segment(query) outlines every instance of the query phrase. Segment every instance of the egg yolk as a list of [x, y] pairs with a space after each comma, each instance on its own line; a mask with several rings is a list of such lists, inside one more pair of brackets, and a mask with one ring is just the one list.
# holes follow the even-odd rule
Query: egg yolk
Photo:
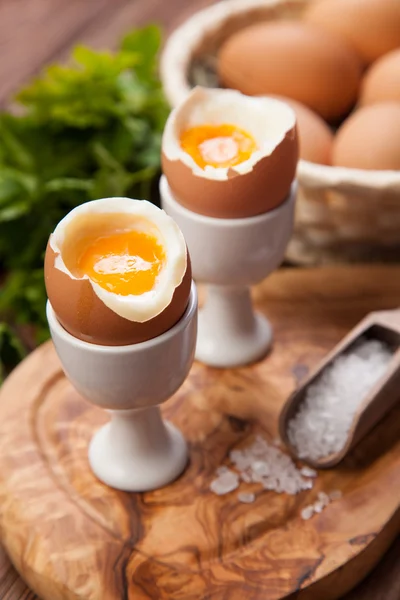
[[89, 243], [78, 260], [78, 268], [80, 272], [86, 274], [93, 281], [108, 291], [121, 295], [140, 295], [153, 289], [157, 278], [165, 262], [165, 254], [164, 249], [156, 238], [148, 234], [137, 231], [123, 231], [108, 236], [97, 238]]
[[245, 131], [234, 125], [228, 124], [223, 124], [219, 125], [202, 125], [196, 126], [187, 130], [181, 134], [180, 140], [181, 148], [193, 158], [197, 165], [202, 168], [209, 166], [220, 168], [225, 168], [234, 166], [249, 159], [252, 154], [257, 150], [257, 145], [253, 137]]

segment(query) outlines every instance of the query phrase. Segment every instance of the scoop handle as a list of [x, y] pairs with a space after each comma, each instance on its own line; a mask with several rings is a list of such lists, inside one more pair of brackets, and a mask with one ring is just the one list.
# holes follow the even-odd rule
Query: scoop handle
[[390, 310], [373, 312], [368, 316], [368, 320], [372, 321], [375, 324], [383, 326], [392, 329], [400, 334], [400, 307], [395, 309]]

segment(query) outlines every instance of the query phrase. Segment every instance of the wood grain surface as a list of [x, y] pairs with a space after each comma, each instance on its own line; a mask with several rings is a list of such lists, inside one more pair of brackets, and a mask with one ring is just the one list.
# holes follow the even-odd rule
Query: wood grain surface
[[[235, 493], [222, 497], [213, 496], [208, 489], [217, 466], [225, 462], [230, 448], [246, 446], [257, 431], [268, 437], [275, 437], [280, 407], [299, 379], [367, 312], [400, 304], [400, 268], [347, 268], [279, 271], [253, 292], [259, 308], [269, 316], [275, 328], [275, 349], [264, 362], [235, 371], [210, 369], [196, 363], [186, 383], [167, 405], [166, 413], [183, 431], [190, 444], [190, 466], [179, 480], [167, 488], [146, 494], [126, 494], [109, 489], [96, 480], [87, 467], [87, 444], [94, 430], [107, 419], [105, 414], [82, 401], [64, 378], [51, 343], [44, 346], [29, 357], [7, 381], [0, 395], [0, 527], [6, 548], [30, 585], [46, 600], [182, 599], [269, 600], [282, 598], [328, 600], [338, 597], [365, 576], [387, 549], [400, 529], [400, 406], [393, 411], [337, 469], [320, 474], [315, 489], [293, 497], [257, 490], [254, 505], [239, 504]], [[323, 513], [304, 523], [299, 517], [300, 509], [314, 499], [317, 491], [340, 488], [344, 497], [328, 506]]]
[[[66, 3], [61, 0], [0, 0], [0, 46], [3, 54], [0, 69], [0, 105], [6, 104], [17, 88], [39, 70], [44, 64], [65, 58], [72, 44], [82, 41], [93, 44], [98, 47], [115, 47], [117, 37], [127, 29], [147, 20], [159, 22], [170, 28], [199, 8], [212, 2], [212, 0], [170, 0], [166, 1], [146, 0], [90, 0], [86, 2], [73, 0]], [[376, 568], [355, 590], [346, 596], [346, 600], [400, 600], [400, 538]], [[343, 291], [352, 284], [361, 286], [361, 295], [365, 286], [369, 287], [371, 277], [378, 277], [370, 298], [360, 312], [381, 306], [389, 308], [398, 304], [400, 295], [397, 288], [393, 289], [392, 277], [400, 278], [397, 271], [375, 271], [356, 270], [351, 272], [354, 280], [343, 285]], [[27, 588], [10, 563], [6, 555], [0, 548], [0, 600], [37, 600], [37, 596]]]
[[195, 11], [211, 4], [212, 0], [169, 0], [67, 0], [0, 0], [0, 46], [2, 53], [0, 64], [0, 107], [8, 103], [15, 92], [45, 64], [66, 60], [74, 43], [85, 43], [97, 48], [112, 48], [116, 46], [121, 35], [134, 27], [153, 22], [160, 24], [166, 33]]

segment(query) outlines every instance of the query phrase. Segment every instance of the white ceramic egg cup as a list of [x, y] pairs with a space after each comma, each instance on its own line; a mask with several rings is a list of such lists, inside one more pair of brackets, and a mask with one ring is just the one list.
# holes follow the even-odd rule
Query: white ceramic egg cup
[[256, 361], [266, 354], [272, 342], [272, 329], [267, 319], [253, 310], [250, 294], [250, 286], [260, 282], [281, 264], [293, 229], [295, 200], [297, 184], [293, 182], [290, 193], [284, 203], [276, 209], [254, 217], [235, 219], [223, 219], [207, 217], [187, 210], [175, 198], [164, 175], [160, 183], [162, 207], [177, 223], [185, 236], [192, 262], [193, 275], [196, 281], [208, 284], [205, 304], [199, 312], [199, 326], [196, 351], [196, 359], [210, 366], [224, 368], [242, 366]]
[[101, 481], [114, 488], [135, 492], [151, 490], [164, 486], [178, 477], [184, 469], [188, 458], [187, 445], [180, 431], [170, 423], [162, 420], [159, 406], [175, 393], [187, 377], [194, 358], [197, 329], [197, 293], [193, 282], [188, 306], [181, 320], [172, 328], [158, 337], [142, 343], [124, 346], [102, 346], [81, 341], [70, 334], [61, 326], [49, 301], [47, 305], [47, 316], [53, 341], [66, 376], [81, 395], [94, 404], [110, 411], [111, 420], [94, 435], [89, 446], [89, 462], [94, 473]]

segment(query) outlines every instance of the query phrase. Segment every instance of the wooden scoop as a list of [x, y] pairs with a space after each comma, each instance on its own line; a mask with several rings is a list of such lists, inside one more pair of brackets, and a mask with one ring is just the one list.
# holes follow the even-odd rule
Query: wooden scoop
[[345, 446], [340, 451], [317, 460], [309, 459], [305, 457], [301, 460], [316, 468], [329, 468], [339, 463], [347, 454], [395, 404], [400, 398], [400, 309], [389, 311], [372, 312], [337, 345], [293, 394], [289, 398], [285, 404], [280, 415], [279, 426], [280, 436], [294, 457], [298, 458], [296, 449], [290, 442], [288, 435], [288, 423], [294, 417], [306, 395], [308, 386], [316, 381], [322, 374], [323, 370], [327, 367], [341, 354], [348, 354], [357, 344], [361, 338], [378, 340], [387, 344], [393, 352], [393, 356], [385, 374], [377, 383], [362, 403], [354, 417]]

